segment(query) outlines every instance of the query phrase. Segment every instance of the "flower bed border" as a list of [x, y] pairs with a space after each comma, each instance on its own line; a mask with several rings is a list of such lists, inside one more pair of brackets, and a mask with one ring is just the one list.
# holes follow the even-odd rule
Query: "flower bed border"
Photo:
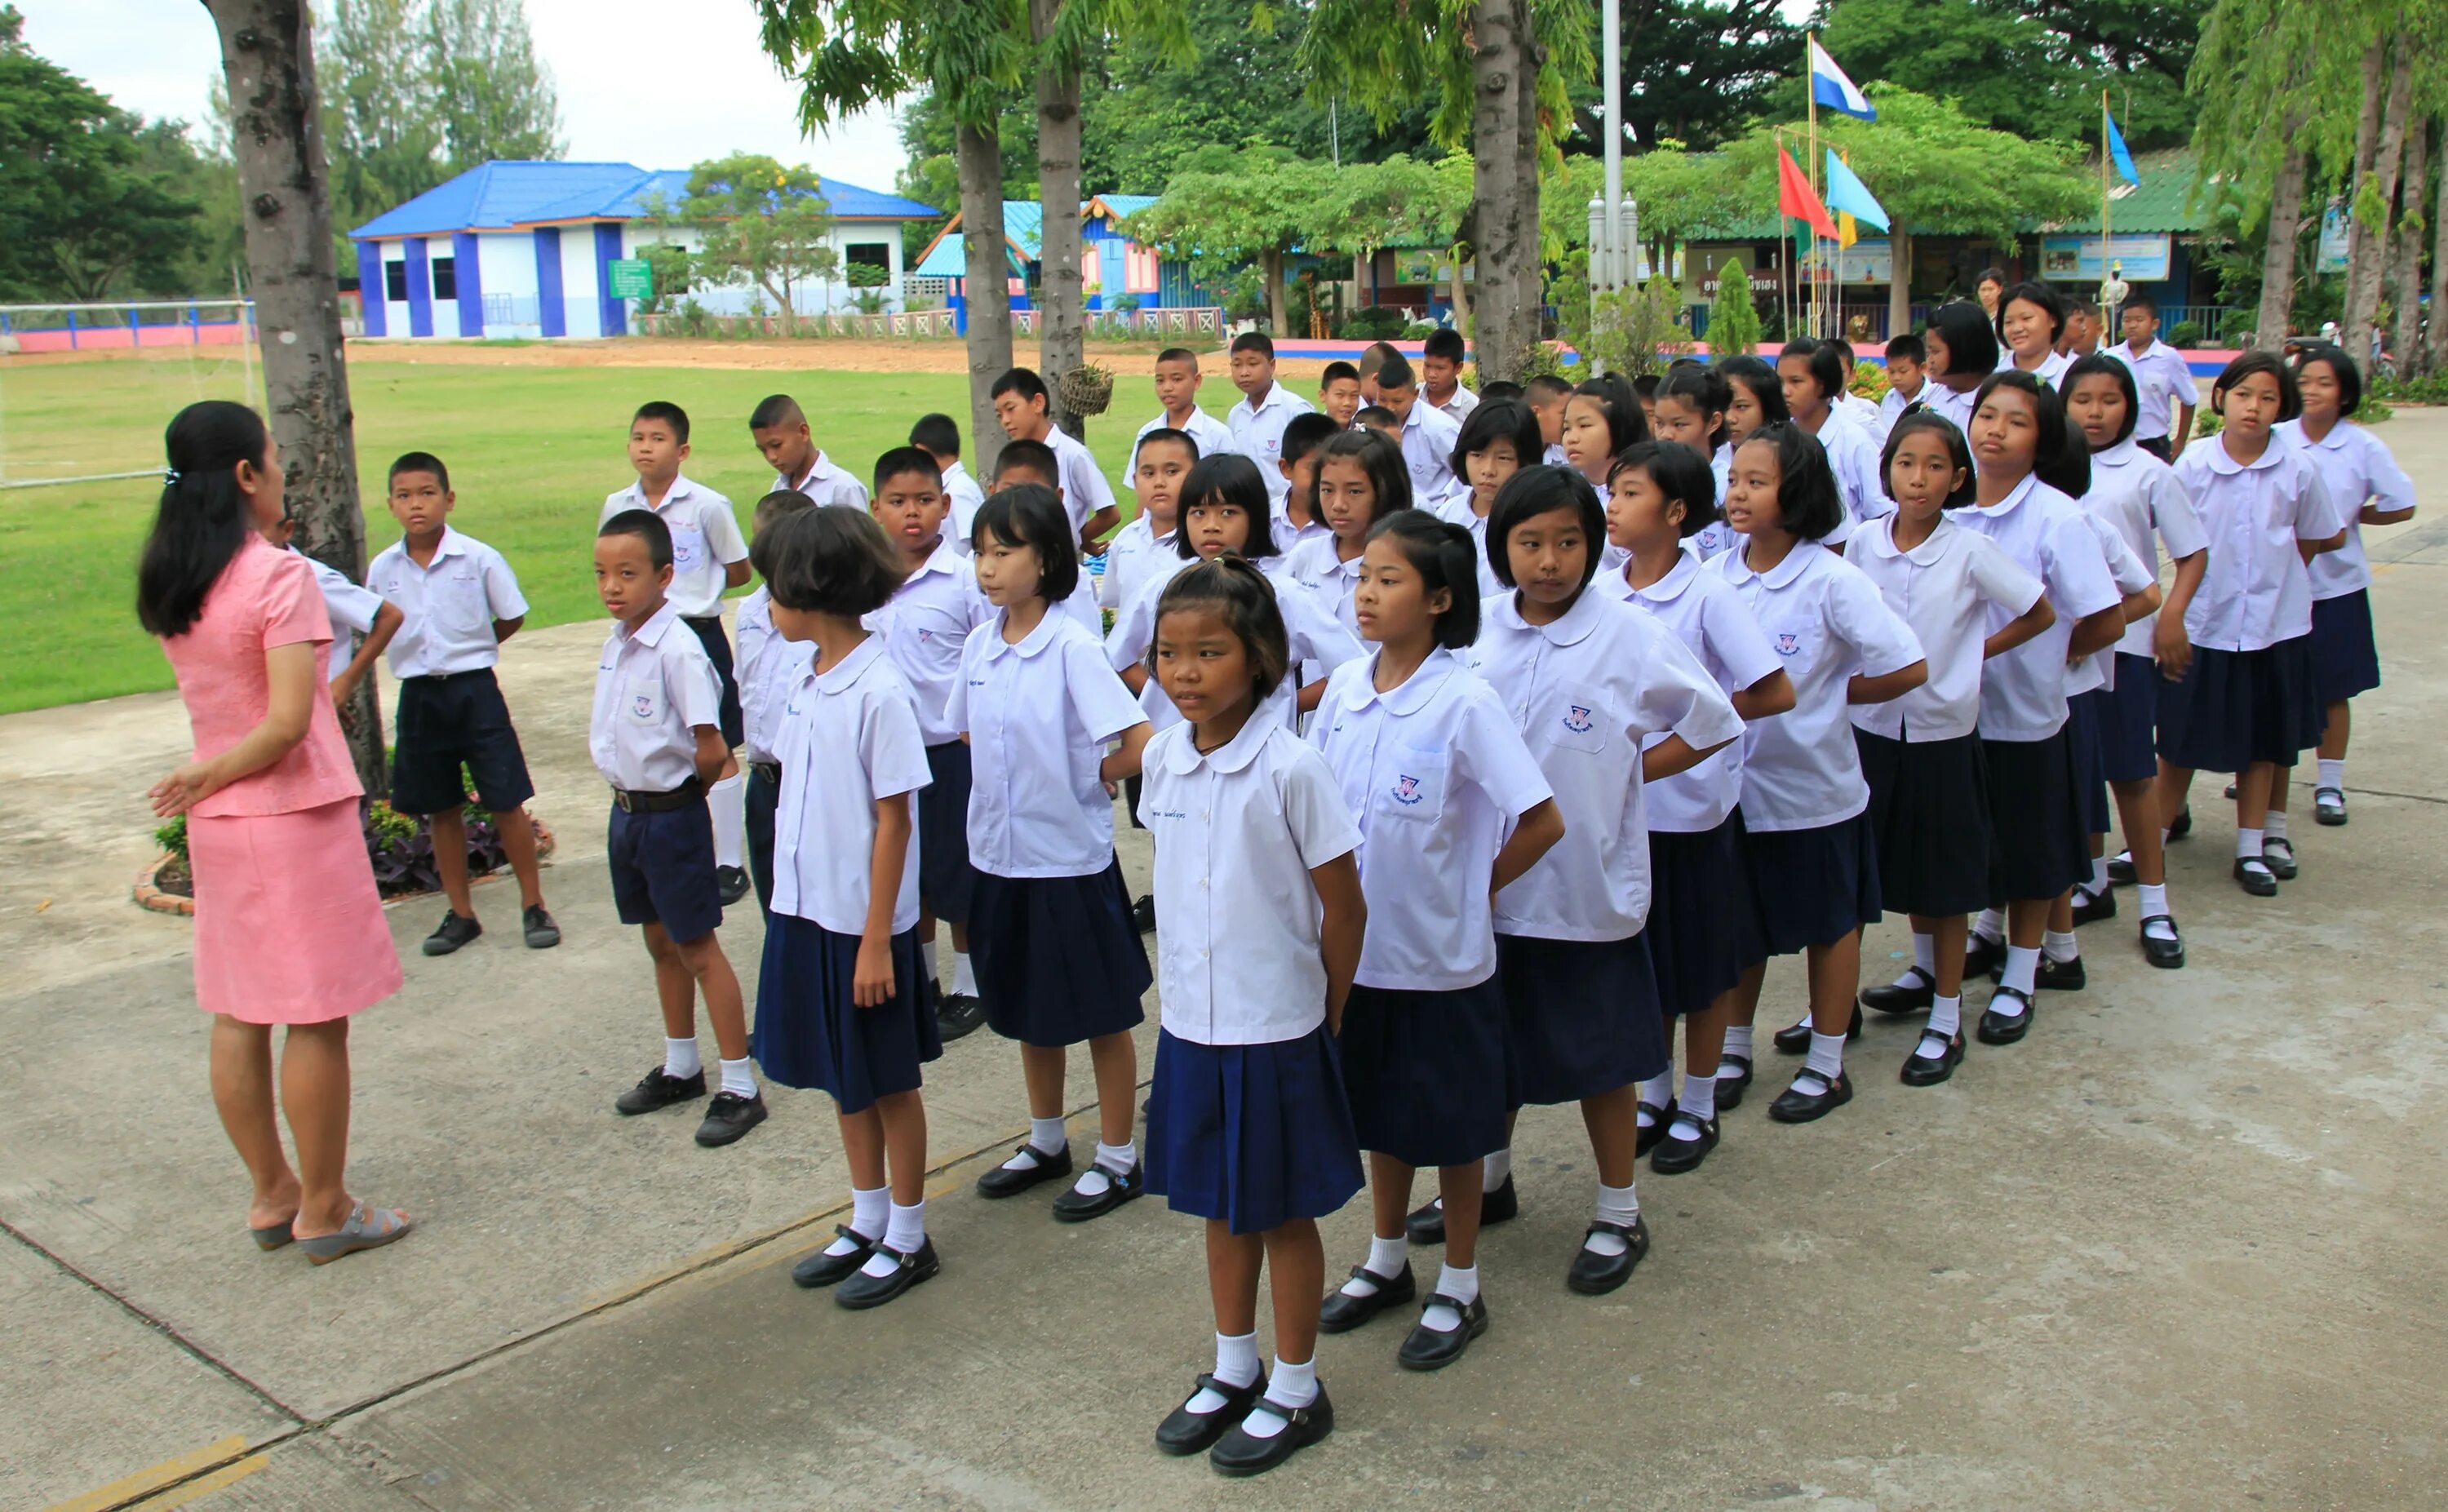
[[[167, 892], [154, 883], [159, 871], [176, 858], [165, 850], [136, 874], [131, 891], [133, 902], [151, 912], [191, 918], [196, 909], [193, 897]], [[539, 861], [550, 856], [556, 846], [556, 837], [546, 823], [529, 814], [537, 832]], [[442, 895], [437, 891], [414, 891], [382, 899], [385, 909]], [[471, 887], [514, 874], [506, 867], [470, 878]]]

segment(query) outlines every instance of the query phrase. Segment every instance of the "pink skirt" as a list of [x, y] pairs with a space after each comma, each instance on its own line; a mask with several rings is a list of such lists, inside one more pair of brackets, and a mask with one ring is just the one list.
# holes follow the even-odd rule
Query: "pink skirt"
[[371, 871], [356, 797], [295, 812], [269, 815], [189, 817], [188, 841], [195, 884], [195, 978], [201, 1009], [253, 1024], [314, 1024], [351, 1016], [400, 988], [404, 976]]

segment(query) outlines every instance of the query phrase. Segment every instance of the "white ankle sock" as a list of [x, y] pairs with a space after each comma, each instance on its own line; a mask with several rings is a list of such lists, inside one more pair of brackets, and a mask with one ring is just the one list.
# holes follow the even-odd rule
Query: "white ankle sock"
[[2271, 809], [2266, 812], [2263, 831], [2265, 840], [2283, 840], [2286, 838], [2287, 815], [2285, 811]]
[[[849, 1226], [853, 1233], [871, 1242], [881, 1239], [886, 1234], [889, 1204], [889, 1187], [880, 1187], [868, 1192], [853, 1188], [853, 1213]], [[848, 1237], [837, 1237], [823, 1252], [831, 1255], [848, 1254], [859, 1246]]]
[[[1458, 1268], [1446, 1263], [1441, 1267], [1435, 1292], [1466, 1305], [1480, 1296], [1479, 1273], [1475, 1265], [1469, 1268]], [[1462, 1327], [1462, 1316], [1452, 1308], [1438, 1303], [1424, 1310], [1421, 1320], [1422, 1326], [1438, 1332], [1450, 1332]]]
[[1914, 961], [1913, 967], [1899, 975], [1894, 985], [1900, 987], [1914, 987], [1935, 981], [1935, 947], [1933, 935], [1916, 932], [1912, 935]]
[[1040, 1119], [1031, 1117], [1031, 1131], [1026, 1148], [1003, 1164], [1004, 1169], [1024, 1170], [1042, 1162], [1032, 1158], [1028, 1152], [1033, 1151], [1043, 1157], [1057, 1156], [1067, 1150], [1067, 1131], [1062, 1118]]
[[2343, 795], [2344, 789], [2344, 758], [2317, 758], [2317, 787], [2334, 790]]
[[694, 1037], [685, 1039], [666, 1039], [666, 1058], [663, 1067], [667, 1076], [683, 1079], [700, 1074], [703, 1064], [698, 1041]]
[[2075, 935], [2070, 931], [2063, 932], [2049, 930], [2044, 932], [2042, 950], [2051, 961], [2062, 965], [2079, 958], [2079, 949]]
[[2144, 932], [2153, 938], [2171, 939], [2175, 937], [2167, 920], [2171, 916], [2165, 884], [2153, 885], [2140, 884], [2137, 888], [2141, 915], [2146, 920], [2158, 920], [2145, 926]]
[[978, 996], [978, 990], [970, 953], [955, 949], [953, 953], [953, 979], [951, 991], [954, 995]]
[[1649, 1109], [1663, 1109], [1673, 1098], [1674, 1084], [1672, 1067], [1656, 1076], [1640, 1081], [1636, 1085], [1636, 1100], [1638, 1106], [1636, 1120], [1639, 1127], [1651, 1127], [1654, 1120]]
[[1502, 1187], [1509, 1178], [1511, 1170], [1510, 1152], [1509, 1148], [1497, 1151], [1482, 1158], [1482, 1193], [1492, 1193]]
[[928, 939], [922, 942], [920, 947], [923, 969], [928, 983], [940, 982], [939, 959], [936, 940]]
[[1373, 1296], [1378, 1289], [1367, 1277], [1379, 1277], [1388, 1283], [1397, 1278], [1407, 1264], [1407, 1236], [1399, 1236], [1389, 1239], [1371, 1235], [1369, 1255], [1365, 1265], [1366, 1276], [1353, 1277], [1346, 1281], [1341, 1289], [1345, 1294], [1360, 1297]]
[[1116, 1177], [1127, 1175], [1138, 1163], [1135, 1140], [1119, 1146], [1107, 1145], [1100, 1139], [1097, 1146], [1095, 1159], [1075, 1183], [1074, 1190], [1083, 1196], [1100, 1196], [1113, 1185]]
[[[1288, 1363], [1278, 1354], [1274, 1371], [1269, 1381], [1267, 1398], [1292, 1408], [1306, 1407], [1314, 1402], [1318, 1395], [1314, 1358], [1297, 1364]], [[1270, 1410], [1263, 1400], [1241, 1424], [1242, 1431], [1250, 1437], [1263, 1440], [1274, 1437], [1290, 1426], [1284, 1418]]]
[[2103, 853], [2092, 858], [2092, 877], [2089, 890], [2094, 896], [2105, 895], [2112, 887], [2108, 872], [2108, 859], [2103, 849]]
[[1961, 1000], [1960, 994], [1952, 997], [1935, 997], [1925, 1033], [1936, 1036], [1942, 1042], [1950, 1041], [1960, 1031]]
[[1699, 1139], [1702, 1125], [1716, 1117], [1716, 1068], [1712, 1067], [1703, 1074], [1687, 1071], [1683, 1077], [1675, 1120], [1672, 1133], [1674, 1138], [1687, 1140]]
[[906, 1207], [896, 1203], [890, 1205], [885, 1236], [878, 1250], [862, 1268], [863, 1274], [879, 1277], [889, 1274], [897, 1267], [897, 1260], [883, 1252], [888, 1249], [895, 1254], [911, 1254], [923, 1246], [926, 1237], [924, 1220], [926, 1203], [923, 1196], [918, 1203]]
[[1978, 915], [1971, 927], [1971, 932], [1993, 945], [2003, 941], [2005, 925], [2002, 910], [1996, 909], [1986, 909]]
[[[1601, 1183], [1597, 1189], [1596, 1215], [1597, 1220], [1629, 1227], [1638, 1219], [1639, 1208], [1635, 1186], [1610, 1187]], [[1585, 1235], [1584, 1248], [1602, 1256], [1613, 1257], [1628, 1252], [1628, 1241], [1613, 1234], [1595, 1232]]]
[[2238, 859], [2250, 863], [2260, 863], [2265, 838], [2265, 831], [2261, 829], [2239, 829], [2237, 833], [2235, 852]]
[[1796, 1078], [1793, 1086], [1807, 1094], [1815, 1094], [1831, 1086], [1842, 1074], [1842, 1058], [1846, 1037], [1843, 1034], [1825, 1035], [1813, 1030], [1810, 1036], [1810, 1043], [1804, 1069]]
[[735, 1094], [743, 1098], [752, 1098], [759, 1094], [753, 1061], [747, 1057], [737, 1060], [722, 1060], [718, 1062], [720, 1076], [720, 1092]]
[[1722, 1054], [1741, 1057], [1747, 1061], [1752, 1059], [1753, 1026], [1749, 1024], [1728, 1026]]
[[718, 867], [738, 868], [742, 866], [745, 818], [745, 774], [738, 774], [712, 784], [708, 794], [715, 833], [716, 860]]
[[2013, 988], [2028, 996], [2035, 991], [2036, 975], [2039, 950], [2036, 947], [2024, 947], [2008, 945], [2000, 986]]
[[[1256, 1332], [1240, 1335], [1215, 1334], [1216, 1363], [1213, 1374], [1217, 1381], [1235, 1387], [1248, 1387], [1260, 1377], [1260, 1364]], [[1201, 1388], [1185, 1406], [1188, 1411], [1203, 1414], [1217, 1411], [1225, 1406], [1227, 1399], [1208, 1388]]]

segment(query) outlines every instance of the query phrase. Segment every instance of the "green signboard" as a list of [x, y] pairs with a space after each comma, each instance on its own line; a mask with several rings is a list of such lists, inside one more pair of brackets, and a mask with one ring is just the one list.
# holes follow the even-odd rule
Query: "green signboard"
[[642, 258], [612, 259], [607, 265], [610, 296], [617, 298], [649, 298], [654, 294], [650, 262]]

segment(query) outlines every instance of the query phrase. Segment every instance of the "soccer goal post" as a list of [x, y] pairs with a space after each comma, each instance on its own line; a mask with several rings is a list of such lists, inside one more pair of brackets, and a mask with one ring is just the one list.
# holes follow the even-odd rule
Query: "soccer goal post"
[[128, 479], [160, 471], [160, 464], [140, 454], [114, 455], [115, 446], [96, 454], [89, 425], [54, 423], [86, 416], [58, 412], [81, 403], [85, 386], [64, 378], [64, 371], [112, 360], [136, 365], [113, 375], [115, 392], [141, 405], [154, 398], [172, 409], [204, 398], [227, 397], [253, 405], [259, 402], [255, 366], [257, 332], [253, 300], [235, 298], [0, 305], [0, 490]]

